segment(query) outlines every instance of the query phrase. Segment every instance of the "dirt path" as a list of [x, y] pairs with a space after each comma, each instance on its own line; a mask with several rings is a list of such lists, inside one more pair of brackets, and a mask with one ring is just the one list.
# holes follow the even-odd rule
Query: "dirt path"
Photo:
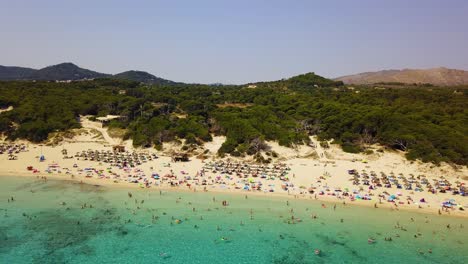
[[103, 128], [101, 123], [89, 120], [89, 118], [85, 116], [83, 116], [79, 119], [81, 119], [81, 124], [83, 128], [87, 128], [96, 130], [101, 133], [104, 139], [108, 144], [113, 145], [119, 144], [121, 142], [117, 142], [114, 138], [110, 137], [107, 131], [107, 128]]
[[319, 160], [328, 160], [326, 156], [324, 148], [320, 145], [320, 143], [316, 138], [312, 137], [310, 137], [311, 141], [313, 142], [315, 146], [315, 150], [319, 157]]
[[9, 106], [8, 108], [0, 109], [0, 114], [4, 112], [7, 112], [13, 110], [13, 106]]

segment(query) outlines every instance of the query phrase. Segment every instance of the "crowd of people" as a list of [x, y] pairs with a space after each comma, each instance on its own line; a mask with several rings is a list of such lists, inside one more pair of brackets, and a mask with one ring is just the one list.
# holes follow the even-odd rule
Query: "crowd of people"
[[26, 144], [22, 143], [0, 143], [0, 155], [6, 154], [7, 155], [9, 160], [14, 160], [18, 159], [18, 155], [20, 152], [24, 152], [28, 151]]

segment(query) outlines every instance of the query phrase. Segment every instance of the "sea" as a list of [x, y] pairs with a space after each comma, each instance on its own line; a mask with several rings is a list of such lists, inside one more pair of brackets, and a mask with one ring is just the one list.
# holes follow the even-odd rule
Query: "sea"
[[415, 212], [349, 205], [283, 197], [258, 196], [250, 194], [223, 194], [211, 192], [183, 192], [172, 190], [114, 188], [98, 185], [81, 184], [70, 180], [43, 180], [32, 177], [2, 177], [0, 179], [0, 263], [214, 263], [400, 263], [468, 263], [468, 220], [463, 218], [424, 214]]

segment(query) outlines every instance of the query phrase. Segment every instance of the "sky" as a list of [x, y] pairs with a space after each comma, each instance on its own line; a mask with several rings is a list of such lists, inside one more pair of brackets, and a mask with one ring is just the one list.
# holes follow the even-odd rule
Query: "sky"
[[468, 0], [286, 0], [282, 1], [270, 0], [231, 0], [185, 0], [149, 1], [89, 0], [0, 0], [0, 65], [39, 68], [64, 62], [72, 62], [81, 67], [101, 72], [113, 74], [128, 70], [142, 70], [167, 79], [192, 83], [218, 83], [239, 84], [257, 81], [277, 80], [308, 72], [313, 72], [329, 78], [362, 72], [390, 69], [447, 67], [468, 70]]

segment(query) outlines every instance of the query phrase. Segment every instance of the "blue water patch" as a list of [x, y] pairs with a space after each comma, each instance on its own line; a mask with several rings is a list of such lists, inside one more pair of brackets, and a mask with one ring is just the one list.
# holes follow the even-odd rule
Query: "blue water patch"
[[[132, 190], [114, 189], [68, 181], [50, 180], [46, 182], [31, 178], [11, 177], [0, 177], [0, 258], [2, 263], [393, 263], [467, 263], [468, 231], [465, 227], [465, 219], [345, 205], [338, 204], [335, 211], [331, 205], [324, 209], [317, 201], [280, 198], [207, 193], [172, 192], [153, 190]], [[223, 206], [222, 201], [229, 201], [229, 206]]]

